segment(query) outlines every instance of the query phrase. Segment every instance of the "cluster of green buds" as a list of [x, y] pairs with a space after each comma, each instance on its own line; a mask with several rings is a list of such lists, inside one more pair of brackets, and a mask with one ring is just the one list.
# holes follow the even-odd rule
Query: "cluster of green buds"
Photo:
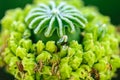
[[120, 68], [119, 43], [119, 42], [116, 36], [116, 32], [114, 26], [110, 23], [109, 18], [98, 13], [96, 9], [92, 7], [85, 7], [82, 3], [77, 0], [72, 0], [74, 1], [69, 0], [61, 1], [63, 0], [58, 0], [50, 2], [45, 0], [35, 0], [33, 4], [29, 4], [23, 9], [19, 8], [7, 11], [6, 15], [2, 20], [2, 31], [0, 37], [0, 65], [4, 65], [6, 67], [6, 71], [12, 74], [16, 80], [22, 80], [110, 80], [114, 75], [117, 68]]

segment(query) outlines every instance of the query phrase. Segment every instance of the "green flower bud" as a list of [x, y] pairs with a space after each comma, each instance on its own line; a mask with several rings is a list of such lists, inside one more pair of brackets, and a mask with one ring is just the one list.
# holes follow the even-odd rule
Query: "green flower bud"
[[14, 56], [12, 57], [11, 57], [9, 66], [12, 67], [10, 66], [14, 67], [12, 66], [17, 66], [16, 63], [20, 60], [16, 57]]
[[86, 77], [90, 76], [88, 75], [91, 69], [90, 68], [88, 65], [82, 65], [81, 67], [76, 70], [76, 71], [78, 74], [80, 79], [86, 79]]
[[94, 50], [94, 44], [93, 35], [90, 33], [86, 33], [84, 36], [84, 40], [83, 38], [84, 42], [83, 40], [84, 50], [86, 51], [90, 50]]
[[14, 16], [16, 21], [22, 21], [23, 23], [24, 19], [23, 10], [21, 8], [17, 8], [15, 11], [15, 15]]
[[74, 71], [75, 70], [80, 66], [80, 65], [82, 61], [82, 58], [76, 57], [78, 56], [74, 56], [70, 59], [69, 66], [70, 64]]
[[28, 55], [27, 53], [27, 58], [31, 58], [31, 60], [35, 61], [35, 54], [29, 53]]
[[113, 72], [114, 71], [118, 68], [120, 67], [120, 57], [119, 57], [116, 55], [112, 56], [112, 59], [110, 60], [110, 64], [112, 65]]
[[74, 49], [69, 47], [68, 50], [68, 55], [66, 56], [71, 57], [75, 54], [75, 50]]
[[77, 72], [73, 72], [72, 71], [70, 80], [80, 80], [79, 75]]
[[105, 36], [107, 32], [106, 33], [107, 29], [107, 25], [105, 24], [101, 25], [99, 25], [98, 32], [98, 39], [100, 40], [105, 37]]
[[96, 60], [95, 55], [92, 51], [87, 51], [89, 52], [85, 52], [83, 55], [83, 61], [89, 65], [90, 66], [92, 66], [95, 62], [95, 58]]
[[106, 80], [106, 77], [105, 73], [101, 72], [100, 75], [100, 80]]
[[91, 71], [91, 67], [87, 65], [85, 65], [84, 64], [79, 67], [82, 68], [88, 73]]
[[84, 36], [84, 41], [93, 40], [93, 36], [92, 33], [86, 33]]
[[60, 62], [59, 68], [61, 79], [66, 79], [70, 77], [72, 70], [72, 68], [68, 65], [69, 57], [66, 57], [61, 59], [61, 64]]
[[104, 56], [105, 56], [105, 50], [103, 45], [102, 47], [102, 44], [98, 42], [96, 42], [94, 46], [95, 49], [94, 50], [96, 58], [96, 61], [100, 59]]
[[116, 51], [117, 54], [118, 50], [118, 45], [119, 47], [118, 43], [119, 44], [118, 38], [117, 40], [114, 36], [110, 36], [110, 48], [115, 51]]
[[20, 57], [22, 59], [27, 56], [27, 50], [26, 49], [19, 46], [18, 48], [17, 46], [16, 53], [15, 52], [16, 56]]
[[83, 51], [82, 51], [78, 49], [75, 54], [75, 56], [80, 57], [78, 58], [82, 58], [83, 54]]
[[18, 46], [15, 41], [12, 41], [12, 40], [7, 44], [9, 45], [12, 52], [15, 53], [16, 51], [14, 50], [16, 50]]
[[70, 57], [65, 57], [63, 58], [62, 58], [60, 63], [62, 64], [66, 63], [67, 65], [70, 59]]
[[94, 52], [94, 41], [92, 40], [88, 40], [83, 42], [85, 52], [86, 51], [93, 50]]
[[30, 37], [31, 35], [30, 30], [27, 30], [27, 28], [24, 32], [22, 37], [25, 38], [25, 39]]
[[105, 72], [106, 76], [106, 79], [108, 80], [112, 78], [113, 74], [113, 72], [112, 72], [109, 70]]
[[61, 57], [65, 57], [67, 54], [68, 46], [64, 46], [64, 45], [60, 47], [60, 52], [58, 52], [58, 55]]
[[48, 76], [52, 75], [51, 71], [51, 67], [49, 66], [44, 66], [42, 69], [42, 70], [41, 74], [46, 75], [50, 75]]
[[110, 42], [108, 41], [103, 41], [105, 42], [101, 42], [102, 46], [104, 46], [105, 51], [105, 55], [111, 55], [112, 53], [112, 51], [110, 47]]
[[[20, 77], [24, 75], [22, 74], [19, 75], [19, 73], [20, 73], [18, 69], [13, 69], [15, 70], [11, 70], [14, 72], [10, 74], [14, 75], [15, 78], [19, 80], [22, 78]], [[10, 70], [10, 72], [11, 72], [11, 71]]]
[[79, 75], [80, 79], [86, 79], [84, 78], [88, 75], [87, 74], [84, 69], [80, 68], [76, 70], [78, 71], [77, 72]]
[[10, 29], [11, 25], [14, 20], [12, 16], [8, 16], [8, 15], [4, 17], [1, 22], [3, 27], [7, 29]]
[[7, 64], [10, 63], [11, 56], [12, 58], [14, 56], [7, 47], [4, 53], [4, 56], [6, 56], [4, 59], [4, 60]]
[[98, 70], [100, 72], [104, 72], [105, 71], [107, 66], [106, 61], [105, 61], [101, 59], [98, 63], [94, 64], [94, 68]]
[[51, 57], [52, 57], [50, 53], [46, 51], [42, 51], [44, 52], [40, 52], [42, 53], [40, 54], [36, 57], [36, 61], [39, 62], [39, 61], [48, 62], [48, 59], [49, 61]]
[[44, 43], [42, 41], [38, 41], [36, 45], [38, 55], [39, 54], [43, 51], [43, 50], [45, 47]]
[[9, 71], [14, 75], [15, 74], [16, 76], [18, 72], [15, 71], [18, 70], [17, 68], [17, 64], [15, 63], [19, 62], [19, 59], [18, 58], [14, 56], [15, 57], [11, 57], [9, 65]]
[[27, 51], [27, 52], [31, 49], [32, 43], [32, 41], [30, 40], [21, 39], [19, 43], [19, 44], [21, 47], [26, 49]]
[[58, 50], [57, 49], [57, 48], [54, 41], [48, 41], [46, 44], [46, 50], [52, 53]]
[[70, 58], [69, 64], [69, 66], [70, 64], [74, 71], [75, 70], [80, 66], [80, 65], [82, 61], [82, 55], [83, 53], [79, 50], [78, 50], [73, 57]]
[[31, 9], [33, 7], [29, 4], [28, 3], [25, 7], [23, 12], [26, 17], [28, 13]]
[[22, 36], [22, 34], [18, 32], [12, 32], [10, 36], [12, 38], [16, 40], [16, 42], [20, 40]]
[[21, 22], [14, 21], [12, 25], [14, 27], [12, 28], [19, 32], [23, 33], [26, 28], [25, 24], [24, 24]]
[[76, 49], [74, 50], [79, 50], [83, 51], [82, 45], [78, 43], [79, 42], [74, 40], [70, 42], [70, 47]]
[[60, 59], [58, 55], [57, 54], [53, 54], [52, 57], [53, 58], [49, 61], [53, 64], [56, 63], [59, 63]]
[[72, 70], [72, 68], [66, 63], [62, 63], [64, 64], [60, 64], [60, 69], [59, 70], [61, 74], [60, 73], [61, 79], [66, 79], [70, 77]]
[[35, 66], [34, 56], [33, 58], [30, 58], [24, 57], [22, 61], [22, 65], [23, 65], [25, 71], [27, 71], [28, 75], [30, 75], [34, 74], [34, 70], [33, 70]]

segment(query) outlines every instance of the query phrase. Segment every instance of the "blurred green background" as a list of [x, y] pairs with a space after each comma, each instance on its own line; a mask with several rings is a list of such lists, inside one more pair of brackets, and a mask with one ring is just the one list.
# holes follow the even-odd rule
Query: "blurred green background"
[[[110, 16], [111, 20], [111, 22], [115, 25], [116, 25], [120, 24], [120, 0], [83, 0], [85, 3], [85, 5], [88, 5], [86, 6], [91, 5], [97, 6], [99, 10], [102, 14]], [[32, 3], [33, 0], [0, 0], [0, 20], [4, 15], [6, 10], [11, 9], [18, 7], [22, 7], [22, 8], [26, 5], [24, 4], [31, 3]]]
[[[94, 6], [98, 6], [97, 7], [102, 14], [105, 15], [110, 16], [112, 24], [116, 25], [120, 25], [120, 0], [83, 0], [86, 6], [92, 6], [90, 5]], [[0, 21], [5, 14], [6, 10], [11, 9], [15, 9], [13, 8], [19, 7], [24, 8], [24, 6], [28, 3], [32, 3], [33, 0], [0, 0]], [[0, 80], [14, 80], [13, 77], [4, 72], [4, 68], [3, 68], [1, 69], [0, 70]], [[120, 77], [119, 77], [115, 78], [112, 79], [114, 80], [120, 80]], [[120, 70], [117, 71], [117, 72], [119, 76], [120, 76]]]
[[120, 0], [83, 0], [85, 3], [85, 5], [88, 5], [86, 6], [91, 5], [97, 6], [97, 7], [101, 13], [105, 15], [110, 16], [111, 20], [111, 22], [115, 25], [119, 25], [120, 23]]

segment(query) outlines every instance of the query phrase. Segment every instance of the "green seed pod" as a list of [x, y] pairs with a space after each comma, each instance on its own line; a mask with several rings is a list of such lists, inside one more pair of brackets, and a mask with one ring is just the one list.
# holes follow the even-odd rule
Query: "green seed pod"
[[[60, 3], [60, 4], [56, 6], [57, 5], [53, 2], [50, 2], [49, 6], [44, 4], [39, 4], [38, 7], [35, 8], [31, 10], [27, 17], [26, 16], [25, 22], [26, 22], [30, 25], [28, 25], [31, 30], [32, 28], [34, 35], [35, 33], [36, 39], [43, 39], [41, 40], [46, 41], [46, 39], [51, 40], [55, 39], [54, 40], [56, 41], [57, 40], [64, 35], [67, 34], [70, 39], [69, 40], [73, 39], [78, 40], [79, 40], [79, 34], [80, 32], [79, 27], [82, 28], [86, 27], [85, 26], [85, 23], [87, 23], [87, 21], [85, 17], [83, 16], [82, 15], [79, 11], [80, 10], [78, 10], [72, 6], [67, 5], [64, 3]], [[66, 32], [66, 31], [69, 33], [68, 35]], [[56, 36], [55, 38], [53, 35], [53, 34]], [[72, 23], [73, 21], [74, 23], [74, 24]], [[66, 29], [67, 27], [68, 31]], [[57, 34], [54, 33], [57, 32]], [[39, 36], [40, 34], [42, 36]], [[64, 23], [66, 24], [63, 24]], [[46, 31], [43, 31], [44, 30]], [[39, 32], [39, 35], [38, 34]], [[54, 39], [51, 39], [52, 38]]]

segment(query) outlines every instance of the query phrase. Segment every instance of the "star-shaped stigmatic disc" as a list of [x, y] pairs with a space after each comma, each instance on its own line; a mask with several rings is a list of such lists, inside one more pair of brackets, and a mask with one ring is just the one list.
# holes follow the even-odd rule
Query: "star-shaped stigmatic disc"
[[75, 32], [76, 31], [76, 27], [84, 28], [86, 23], [87, 23], [87, 19], [81, 14], [79, 10], [78, 10], [74, 7], [70, 5], [65, 4], [67, 3], [61, 2], [57, 7], [55, 3], [56, 2], [49, 2], [51, 3], [47, 5], [45, 4], [40, 4], [36, 7], [31, 10], [25, 19], [25, 21], [28, 25], [29, 28], [34, 30], [34, 34], [37, 34], [44, 30], [45, 30], [44, 33], [45, 37], [49, 37], [52, 36], [53, 33], [56, 29], [57, 31], [56, 35], [57, 34], [60, 38], [61, 37], [66, 34], [65, 31], [66, 33], [65, 29], [66, 30], [65, 28], [67, 28], [67, 29], [71, 34]]

